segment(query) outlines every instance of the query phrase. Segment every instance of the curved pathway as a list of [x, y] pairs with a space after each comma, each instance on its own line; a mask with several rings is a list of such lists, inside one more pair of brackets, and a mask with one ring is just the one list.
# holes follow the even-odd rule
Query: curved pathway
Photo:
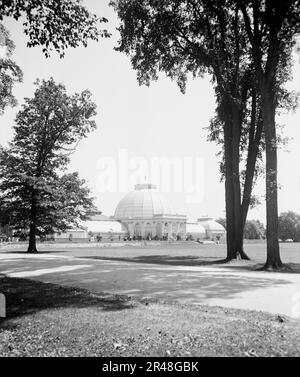
[[198, 266], [166, 265], [146, 263], [141, 263], [108, 259], [79, 258], [67, 255], [55, 254], [42, 254], [30, 255], [19, 253], [7, 253], [0, 253], [0, 274], [12, 277], [26, 278], [63, 285], [82, 287], [94, 292], [109, 292], [163, 300], [177, 301], [184, 303], [213, 305], [243, 309], [260, 310], [300, 318], [300, 274], [260, 272], [214, 266]]

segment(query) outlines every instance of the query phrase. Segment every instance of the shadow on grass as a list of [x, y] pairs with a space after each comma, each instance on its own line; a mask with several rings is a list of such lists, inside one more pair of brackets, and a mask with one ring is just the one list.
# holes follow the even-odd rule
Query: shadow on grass
[[64, 249], [58, 250], [57, 249], [49, 250], [38, 249], [38, 252], [36, 253], [28, 253], [27, 250], [17, 249], [13, 249], [9, 250], [4, 250], [0, 252], [3, 254], [18, 254], [33, 255], [48, 254], [65, 253], [69, 250], [68, 249]]
[[[143, 266], [136, 265], [127, 266], [116, 264], [110, 267], [108, 272], [105, 263], [95, 263], [89, 271], [55, 272], [47, 275], [47, 279], [51, 279], [52, 283], [45, 283], [38, 281], [20, 278], [10, 278], [0, 275], [0, 291], [6, 295], [7, 301], [7, 316], [11, 318], [37, 312], [44, 309], [67, 308], [80, 308], [97, 307], [105, 311], [118, 311], [135, 307], [136, 303], [145, 300], [152, 302], [152, 300], [188, 303], [206, 304], [208, 299], [230, 299], [241, 293], [258, 289], [287, 285], [291, 282], [283, 278], [274, 278], [258, 276], [250, 276], [238, 274], [219, 272], [215, 270], [200, 271], [192, 268], [180, 268], [183, 262], [190, 263], [185, 266], [194, 266], [196, 257], [192, 257], [187, 261], [185, 256], [173, 257], [157, 255], [147, 259], [153, 265]], [[141, 263], [146, 258], [138, 257], [125, 259], [130, 262]], [[99, 257], [95, 259], [124, 260], [125, 258], [115, 258]], [[170, 258], [176, 266], [170, 269], [167, 265]], [[68, 284], [80, 285], [88, 289], [71, 287], [67, 287]], [[165, 260], [165, 266], [158, 266], [153, 263], [153, 258], [158, 264]], [[102, 292], [114, 290], [121, 293], [121, 295]], [[207, 257], [206, 264], [214, 264]], [[135, 301], [126, 295], [135, 296]], [[222, 263], [221, 259], [216, 261]]]
[[[203, 256], [200, 257], [192, 255], [184, 256], [156, 255], [140, 255], [142, 256], [129, 257], [97, 256], [80, 256], [79, 258], [100, 260], [117, 261], [138, 263], [177, 266], [209, 266], [220, 267], [234, 270], [253, 271], [261, 271], [264, 264], [262, 263], [258, 263], [252, 260], [237, 260], [229, 261], [224, 258], [209, 257]], [[282, 273], [300, 273], [300, 264], [294, 263], [287, 263], [288, 268], [278, 271]]]
[[63, 308], [71, 307], [75, 308], [98, 307], [105, 311], [115, 311], [133, 308], [133, 302], [129, 296], [104, 293], [101, 292], [94, 294], [85, 289], [74, 287], [68, 287], [26, 279], [16, 278], [11, 278], [0, 274], [0, 292], [6, 296], [6, 319], [8, 319], [34, 313], [38, 311], [46, 309]]
[[263, 263], [257, 263], [253, 261], [249, 261], [248, 263], [242, 262], [235, 262], [226, 264], [222, 267], [233, 270], [246, 271], [253, 271], [262, 272], [262, 271], [274, 273], [286, 273], [299, 274], [300, 272], [300, 263], [284, 263], [283, 267], [277, 270], [265, 270], [264, 268], [265, 264]]
[[139, 256], [131, 257], [127, 257], [95, 256], [82, 256], [79, 258], [88, 259], [103, 260], [118, 261], [139, 263], [152, 264], [172, 265], [181, 266], [203, 266], [217, 264], [225, 264], [226, 260], [223, 258], [217, 259], [209, 257], [201, 257], [201, 258], [192, 255], [188, 256], [181, 256], [159, 255], [143, 255]]

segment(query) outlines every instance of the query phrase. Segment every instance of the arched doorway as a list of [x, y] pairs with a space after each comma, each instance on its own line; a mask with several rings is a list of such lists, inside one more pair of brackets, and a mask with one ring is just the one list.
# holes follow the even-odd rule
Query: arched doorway
[[156, 226], [156, 235], [160, 240], [163, 236], [163, 228], [161, 223], [157, 223]]
[[180, 223], [179, 228], [179, 233], [181, 238], [183, 239], [184, 236], [186, 232], [186, 228], [184, 223]]
[[172, 237], [176, 238], [176, 237], [178, 233], [178, 224], [176, 223], [172, 223]]
[[170, 223], [167, 222], [165, 223], [164, 224], [163, 238], [167, 240], [168, 238], [169, 240], [170, 235], [171, 231], [170, 233], [171, 229], [169, 228], [171, 228]]
[[144, 238], [147, 239], [151, 238], [152, 240], [152, 224], [150, 223], [146, 223], [145, 228], [144, 234]]
[[134, 229], [134, 236], [137, 237], [141, 237], [142, 235], [142, 227], [140, 223], [136, 223]]

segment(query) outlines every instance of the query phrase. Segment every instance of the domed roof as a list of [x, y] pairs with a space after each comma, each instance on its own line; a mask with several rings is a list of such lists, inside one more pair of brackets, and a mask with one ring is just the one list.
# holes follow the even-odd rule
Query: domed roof
[[124, 198], [120, 201], [115, 211], [114, 219], [125, 219], [134, 218], [139, 219], [150, 219], [157, 215], [177, 215], [175, 210], [165, 196], [159, 192], [155, 190], [156, 186], [149, 184], [139, 184], [135, 186], [135, 190], [126, 194]]
[[205, 229], [209, 231], [216, 232], [225, 233], [225, 228], [220, 224], [211, 218], [205, 217], [198, 219], [198, 223], [200, 223]]

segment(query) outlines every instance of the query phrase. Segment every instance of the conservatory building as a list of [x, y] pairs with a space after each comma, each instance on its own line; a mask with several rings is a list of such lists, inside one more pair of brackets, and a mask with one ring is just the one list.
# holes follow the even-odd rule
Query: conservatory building
[[90, 241], [95, 240], [99, 241], [125, 240], [131, 239], [136, 240], [183, 240], [187, 239], [196, 241], [205, 240], [218, 241], [224, 238], [226, 232], [224, 228], [210, 217], [202, 217], [194, 222], [187, 221], [186, 215], [178, 213], [165, 195], [157, 190], [156, 186], [152, 184], [136, 184], [134, 190], [126, 194], [119, 202], [115, 210], [114, 216], [109, 217], [104, 215], [100, 212], [95, 212], [90, 215], [88, 220], [81, 222], [80, 227], [68, 230], [62, 234], [57, 233], [52, 236], [55, 240], [62, 241], [66, 240], [73, 241], [77, 240], [80, 241], [86, 239]]
[[186, 216], [178, 214], [166, 197], [162, 193], [158, 192], [155, 185], [151, 184], [136, 184], [134, 190], [126, 194], [124, 198], [119, 203], [115, 211], [114, 219], [121, 222], [128, 236], [138, 239], [180, 239], [184, 237], [186, 232]]

